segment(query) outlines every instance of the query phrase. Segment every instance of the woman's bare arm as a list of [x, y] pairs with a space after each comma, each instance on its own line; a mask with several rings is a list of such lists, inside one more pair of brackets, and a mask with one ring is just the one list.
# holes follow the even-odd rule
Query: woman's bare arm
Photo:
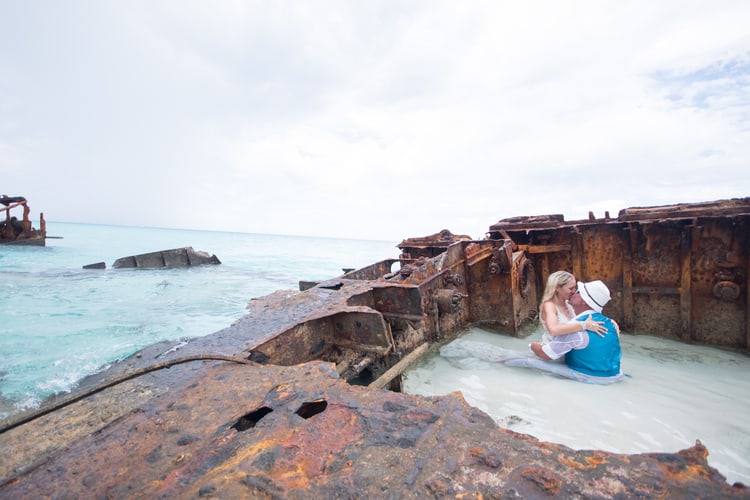
[[573, 333], [583, 330], [590, 330], [597, 333], [601, 330], [607, 331], [602, 322], [595, 321], [590, 316], [584, 321], [574, 321], [567, 323], [563, 323], [559, 322], [555, 305], [551, 300], [543, 304], [542, 309], [542, 317], [545, 324], [550, 335], [555, 336]]

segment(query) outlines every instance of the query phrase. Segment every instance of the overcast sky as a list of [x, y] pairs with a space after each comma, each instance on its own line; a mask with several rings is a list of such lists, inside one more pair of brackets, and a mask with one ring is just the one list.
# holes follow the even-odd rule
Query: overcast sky
[[282, 1], [32, 1], [0, 0], [0, 194], [27, 196], [35, 219], [42, 210], [47, 220], [387, 240], [429, 235], [445, 229], [479, 238], [499, 219], [521, 215], [564, 214], [567, 221], [626, 208], [750, 196], [750, 1], [436, 1]]

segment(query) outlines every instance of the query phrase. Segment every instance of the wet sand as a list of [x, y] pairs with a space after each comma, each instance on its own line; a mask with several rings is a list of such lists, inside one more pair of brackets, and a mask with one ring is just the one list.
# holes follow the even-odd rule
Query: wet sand
[[[403, 391], [411, 394], [440, 395], [460, 390], [468, 403], [490, 414], [500, 425], [516, 431], [533, 435], [541, 440], [564, 444], [575, 449], [600, 449], [618, 453], [673, 452], [692, 446], [698, 438], [709, 450], [708, 462], [725, 476], [730, 484], [737, 481], [750, 485], [750, 429], [746, 424], [750, 409], [750, 356], [711, 347], [689, 345], [650, 336], [622, 334], [621, 339], [623, 354], [622, 367], [627, 376], [625, 380], [611, 385], [587, 384], [555, 376], [535, 369], [511, 367], [474, 357], [448, 358], [438, 355], [430, 356], [405, 374]], [[541, 338], [541, 333], [519, 339], [474, 328], [461, 338], [488, 344], [488, 352], [495, 346], [528, 353], [528, 343]]]

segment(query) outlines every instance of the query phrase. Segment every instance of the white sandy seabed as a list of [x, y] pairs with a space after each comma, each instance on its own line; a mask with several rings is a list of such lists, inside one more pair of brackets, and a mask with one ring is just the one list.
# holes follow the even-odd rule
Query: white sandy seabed
[[[698, 439], [708, 448], [708, 463], [725, 476], [730, 484], [738, 481], [750, 486], [750, 427], [746, 424], [750, 410], [750, 356], [711, 347], [690, 345], [650, 336], [621, 334], [621, 343], [623, 352], [622, 367], [627, 376], [623, 381], [609, 385], [587, 384], [556, 376], [535, 369], [512, 367], [470, 355], [461, 358], [433, 355], [405, 373], [403, 390], [407, 393], [431, 396], [460, 391], [468, 403], [488, 413], [501, 426], [537, 437], [541, 440], [563, 444], [574, 449], [598, 449], [618, 453], [674, 452], [693, 446]], [[460, 339], [485, 343], [489, 353], [495, 346], [528, 354], [528, 342], [541, 339], [541, 333], [520, 339], [473, 328]]]

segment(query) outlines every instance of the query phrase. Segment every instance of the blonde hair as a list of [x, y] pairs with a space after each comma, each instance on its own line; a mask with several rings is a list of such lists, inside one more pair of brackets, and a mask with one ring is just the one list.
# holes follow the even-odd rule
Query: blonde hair
[[553, 299], [559, 287], [564, 286], [570, 281], [575, 279], [575, 277], [572, 273], [562, 270], [551, 273], [548, 277], [543, 295], [539, 307], [541, 313], [543, 303]]

